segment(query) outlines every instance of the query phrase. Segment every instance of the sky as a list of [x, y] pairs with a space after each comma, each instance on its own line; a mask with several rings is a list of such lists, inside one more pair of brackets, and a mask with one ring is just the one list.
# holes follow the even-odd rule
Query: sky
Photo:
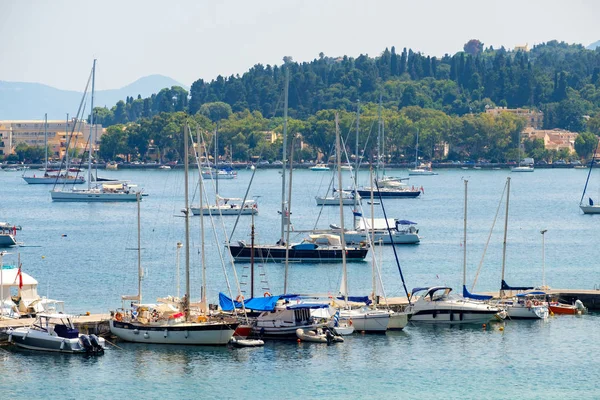
[[373, 0], [367, 1], [345, 0], [215, 0], [211, 1], [195, 0], [117, 0], [88, 1], [84, 0], [0, 0], [0, 80], [41, 83], [65, 90], [83, 90], [94, 58], [97, 58], [96, 90], [117, 89], [147, 75], [162, 74], [188, 86], [198, 79], [211, 80], [220, 75], [242, 74], [256, 64], [281, 64], [285, 55], [299, 62], [314, 60], [322, 52], [327, 56], [377, 56], [387, 47], [395, 46], [398, 52], [405, 47], [433, 56], [456, 53], [469, 39], [479, 39], [486, 46], [513, 48], [517, 45], [533, 45], [553, 40], [587, 45], [600, 39], [600, 2], [593, 0], [506, 0], [502, 1], [460, 0]]

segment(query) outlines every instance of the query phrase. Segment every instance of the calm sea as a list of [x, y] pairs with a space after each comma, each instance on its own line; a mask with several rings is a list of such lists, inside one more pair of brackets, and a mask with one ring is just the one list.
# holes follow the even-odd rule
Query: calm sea
[[[509, 321], [502, 327], [437, 328], [409, 327], [403, 332], [378, 336], [356, 335], [335, 346], [288, 343], [267, 343], [263, 349], [241, 349], [138, 345], [123, 343], [97, 358], [0, 350], [0, 392], [3, 398], [219, 398], [421, 398], [434, 395], [449, 398], [598, 398], [599, 360], [593, 355], [600, 347], [594, 338], [600, 327], [599, 315], [590, 314], [578, 317], [553, 317], [546, 321], [528, 322]], [[24, 244], [19, 251], [24, 270], [39, 281], [39, 294], [65, 301], [68, 313], [105, 312], [120, 306], [120, 296], [137, 292], [136, 204], [51, 203], [47, 185], [26, 185], [19, 172], [0, 171], [0, 219], [24, 227], [17, 236]], [[478, 266], [482, 264], [475, 291], [496, 291], [500, 286], [504, 205], [500, 209], [495, 228], [491, 231], [508, 170], [441, 170], [439, 176], [411, 178], [410, 183], [425, 189], [423, 198], [385, 201], [387, 216], [416, 221], [422, 237], [421, 245], [396, 247], [408, 287], [446, 283], [459, 291], [462, 284], [464, 178], [469, 180], [467, 281], [471, 286]], [[600, 286], [598, 216], [585, 216], [577, 208], [588, 170], [545, 170], [512, 175], [505, 280], [511, 285], [541, 285], [544, 279], [550, 287], [593, 289]], [[183, 241], [183, 170], [121, 170], [101, 171], [100, 175], [132, 180], [150, 194], [142, 202], [142, 263], [146, 274], [142, 290], [146, 301], [177, 292], [177, 242]], [[313, 196], [325, 194], [331, 173], [296, 170], [293, 177], [292, 220], [297, 231], [339, 223], [339, 211], [335, 206], [319, 211]], [[281, 176], [278, 170], [257, 170], [249, 195], [257, 197], [260, 213], [255, 220], [258, 242], [275, 243], [280, 231]], [[340, 284], [341, 265], [292, 264], [288, 292], [337, 293]], [[205, 217], [209, 300], [216, 303], [218, 292], [228, 290], [220, 259], [224, 241], [223, 226], [230, 235], [236, 217], [215, 218], [216, 236]], [[404, 296], [391, 247], [377, 248], [386, 295]], [[370, 254], [365, 262], [348, 264], [350, 293], [365, 296], [371, 287]], [[199, 216], [192, 219], [191, 269], [193, 297], [200, 297], [200, 247]], [[255, 284], [256, 291], [283, 292], [283, 265], [269, 264], [259, 267], [265, 282]], [[236, 180], [219, 182], [221, 196], [243, 197], [252, 173], [243, 169]], [[250, 216], [241, 217], [232, 239], [249, 241]], [[599, 179], [593, 174], [588, 192], [600, 202]], [[542, 229], [547, 229], [545, 236], [545, 278], [542, 260]], [[17, 250], [12, 248], [4, 263], [16, 263]], [[183, 292], [184, 252], [180, 253], [181, 292]], [[235, 282], [230, 264], [224, 268], [231, 283]], [[361, 171], [359, 181], [366, 184], [369, 172]], [[248, 272], [242, 264], [236, 266], [239, 277]], [[351, 209], [346, 210], [346, 225], [351, 223]], [[299, 241], [304, 234], [294, 232], [291, 237]], [[405, 171], [393, 171], [389, 174], [405, 175]], [[371, 213], [364, 202], [364, 214]]]

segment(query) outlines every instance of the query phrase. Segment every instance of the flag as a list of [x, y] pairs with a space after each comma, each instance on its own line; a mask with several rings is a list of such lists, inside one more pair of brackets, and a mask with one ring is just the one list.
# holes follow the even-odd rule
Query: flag
[[362, 212], [361, 214], [358, 210], [353, 210], [353, 215], [357, 217], [361, 217], [362, 216]]
[[339, 314], [340, 316], [339, 310], [337, 310], [333, 317], [334, 323], [334, 325], [335, 327], [339, 326]]
[[23, 285], [23, 279], [22, 277], [21, 264], [18, 269], [17, 276], [19, 279], [19, 289], [22, 289]]

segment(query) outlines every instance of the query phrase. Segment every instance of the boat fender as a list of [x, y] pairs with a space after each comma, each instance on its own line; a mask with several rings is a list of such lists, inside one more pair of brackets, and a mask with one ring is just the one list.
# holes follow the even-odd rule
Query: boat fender
[[134, 329], [133, 332], [134, 334], [138, 335], [139, 334], [139, 330], [138, 329]]
[[168, 330], [166, 328], [164, 331], [164, 338], [166, 338], [168, 334]]
[[432, 314], [432, 317], [435, 319], [437, 315], [438, 311], [436, 310], [434, 310]]
[[526, 305], [527, 308], [531, 308], [532, 306], [532, 302], [529, 300], [527, 300]]
[[11, 343], [12, 341], [12, 337], [13, 329], [12, 327], [8, 329], [6, 333], [8, 334], [8, 342]]
[[353, 326], [353, 322], [352, 319], [349, 319], [348, 321], [348, 325], [351, 326]]
[[244, 300], [244, 296], [242, 295], [238, 295], [236, 298], [236, 302], [240, 303], [241, 302]]
[[462, 321], [464, 317], [464, 314], [463, 313], [459, 313], [459, 320]]
[[270, 292], [267, 291], [264, 293], [264, 297], [272, 297], [272, 296]]
[[65, 345], [65, 339], [63, 339], [60, 346], [60, 350], [63, 350]]
[[122, 320], [122, 314], [119, 312], [118, 311], [115, 315], [115, 320], [119, 322], [123, 321]]
[[534, 306], [539, 306], [540, 304], [540, 302], [536, 300], [534, 300], [533, 303]]
[[144, 338], [147, 339], [149, 338], [149, 336], [148, 332], [145, 332], [144, 334]]

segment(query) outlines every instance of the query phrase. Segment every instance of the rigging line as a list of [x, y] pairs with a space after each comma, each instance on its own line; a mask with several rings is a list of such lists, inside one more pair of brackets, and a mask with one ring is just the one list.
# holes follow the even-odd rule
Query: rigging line
[[[325, 205], [325, 201], [324, 200], [322, 204], [321, 204], [319, 212], [317, 218], [313, 227], [313, 231], [317, 229], [317, 226], [324, 209]], [[332, 177], [329, 184], [327, 191], [325, 195], [326, 199], [329, 194], [331, 189], [334, 181], [335, 179], [335, 170], [333, 175], [332, 173]]]
[[497, 219], [500, 210], [503, 203], [504, 196], [507, 188], [507, 183], [505, 183], [498, 205], [488, 237], [486, 243], [484, 247], [483, 253], [478, 266], [471, 289], [473, 293], [475, 290], [475, 286], [477, 282], [484, 260], [487, 250]]
[[600, 140], [598, 140], [596, 148], [591, 161], [589, 170], [585, 185], [583, 191], [581, 199], [579, 204], [581, 205], [587, 189], [588, 183], [590, 178], [594, 163], [596, 155], [598, 151], [598, 147], [600, 147]]
[[393, 249], [396, 262], [400, 275], [404, 289], [408, 300], [410, 306], [411, 304], [411, 300], [407, 289], [406, 284], [398, 257], [395, 245], [388, 222], [387, 215], [382, 197], [377, 180], [374, 180], [380, 202], [386, 223], [386, 227], [390, 238], [392, 247]]

